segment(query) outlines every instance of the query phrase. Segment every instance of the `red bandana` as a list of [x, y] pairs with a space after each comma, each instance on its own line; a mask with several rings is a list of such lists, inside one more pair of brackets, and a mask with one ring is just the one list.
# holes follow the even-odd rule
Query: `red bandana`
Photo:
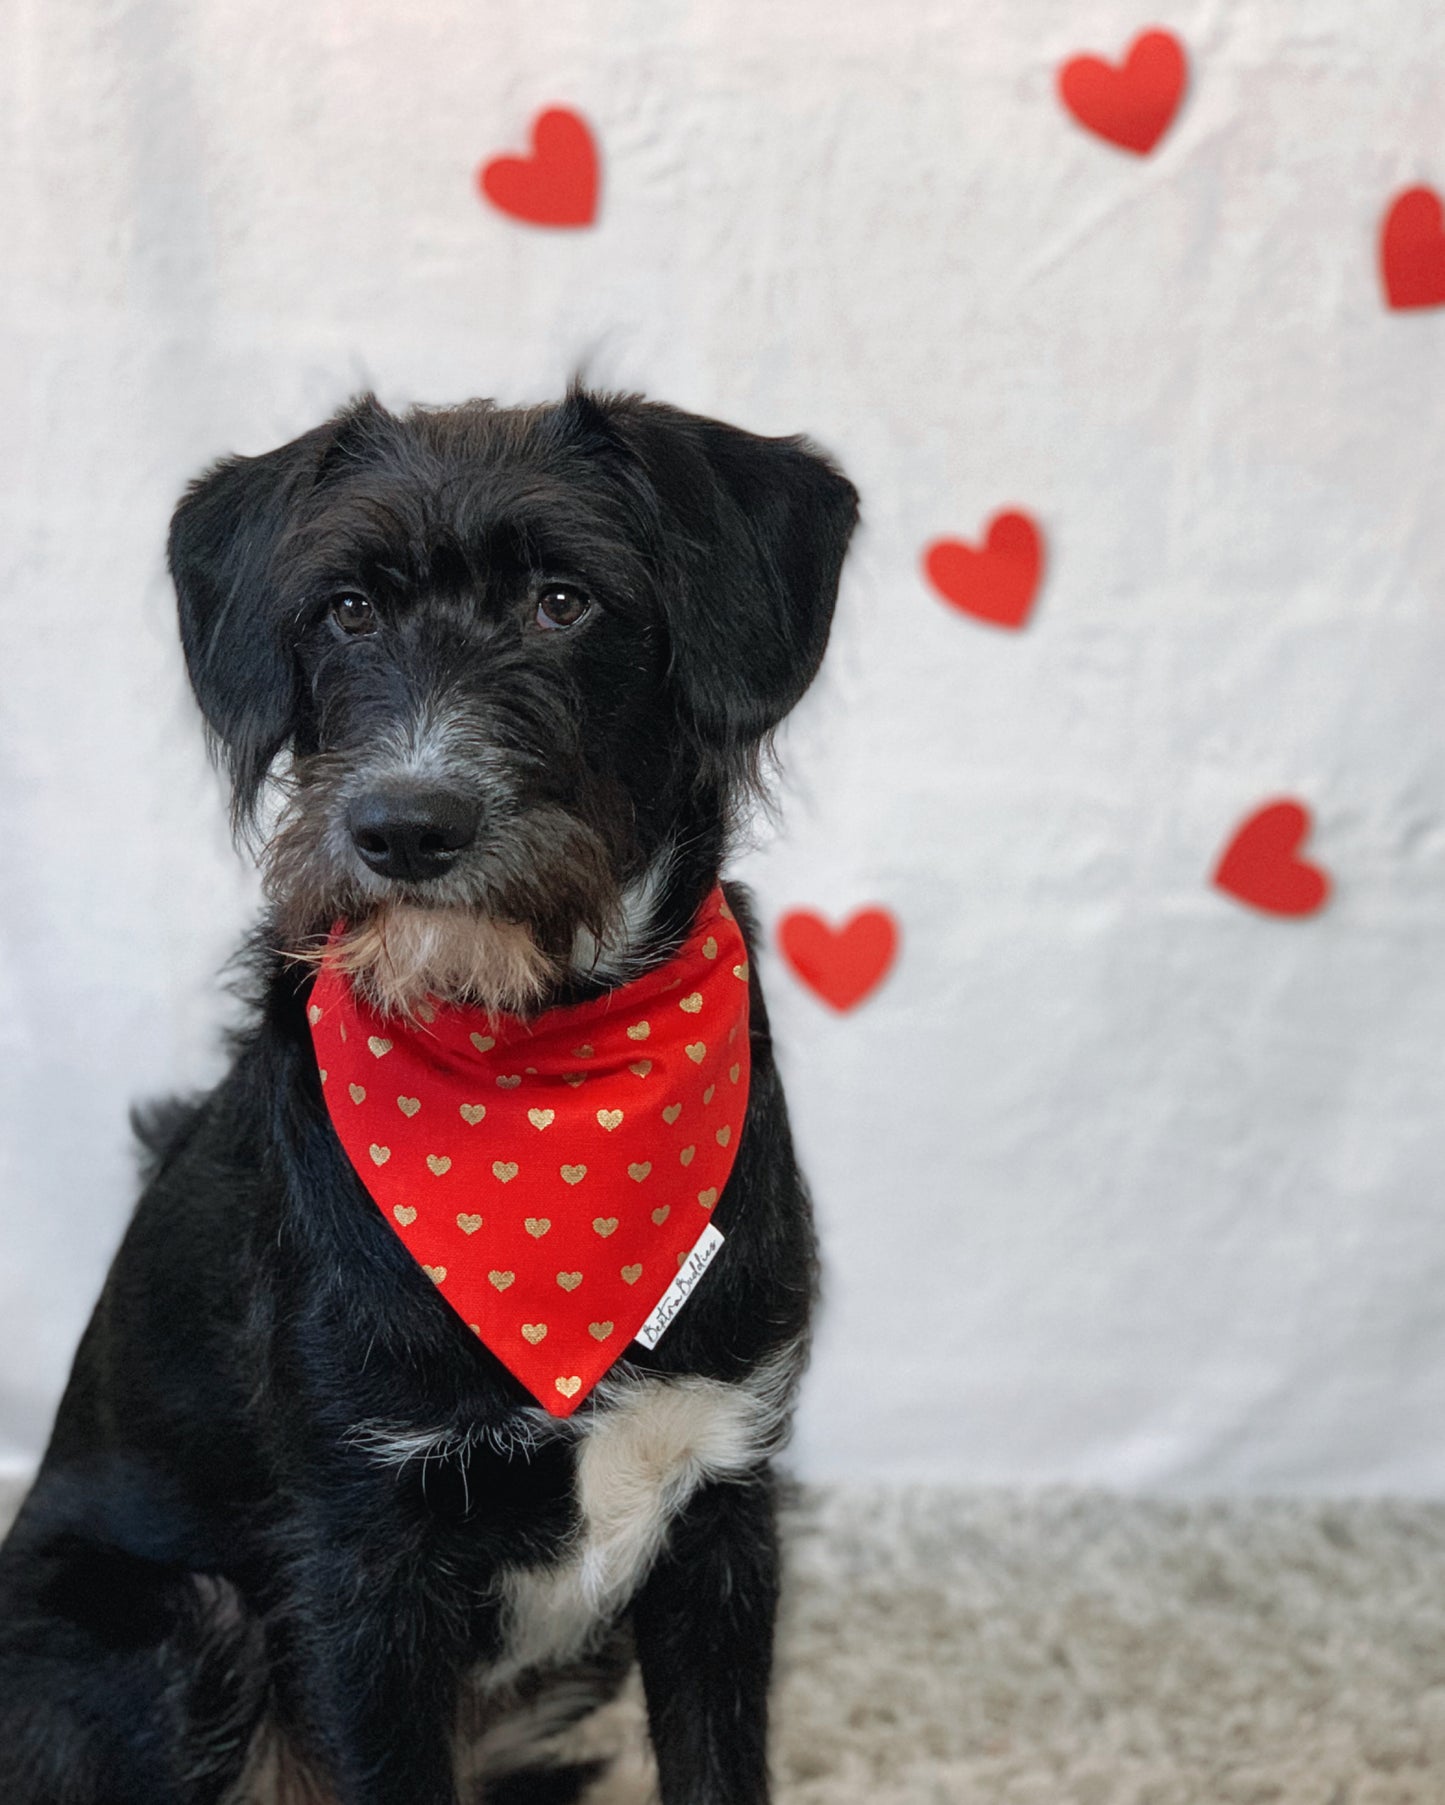
[[436, 1006], [431, 1020], [412, 1024], [381, 1017], [355, 995], [345, 976], [323, 966], [308, 1011], [324, 1096], [337, 1135], [369, 1194], [446, 1301], [553, 1416], [568, 1417], [640, 1331], [654, 1341], [685, 1260], [696, 1274], [718, 1241], [709, 1216], [731, 1170], [743, 1124], [750, 1076], [746, 947], [719, 888], [706, 902], [687, 942], [669, 962], [590, 1004], [548, 1011], [531, 1022], [461, 1006]]

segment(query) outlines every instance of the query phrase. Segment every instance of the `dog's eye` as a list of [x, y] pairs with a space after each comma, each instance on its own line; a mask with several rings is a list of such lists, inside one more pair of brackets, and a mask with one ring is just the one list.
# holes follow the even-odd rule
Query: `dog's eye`
[[379, 619], [373, 605], [367, 597], [355, 592], [345, 592], [333, 598], [330, 607], [331, 617], [345, 633], [357, 635], [374, 632], [379, 624]]
[[574, 586], [563, 584], [549, 584], [539, 593], [535, 623], [545, 631], [573, 627], [590, 611], [593, 602], [587, 594]]

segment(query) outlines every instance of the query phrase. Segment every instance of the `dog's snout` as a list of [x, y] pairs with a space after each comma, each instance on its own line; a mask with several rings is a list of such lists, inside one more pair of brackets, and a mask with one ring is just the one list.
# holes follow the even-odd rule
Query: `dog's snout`
[[442, 788], [375, 789], [354, 800], [347, 812], [347, 828], [360, 858], [374, 873], [391, 879], [421, 880], [440, 876], [475, 838], [480, 816], [479, 805], [463, 795]]

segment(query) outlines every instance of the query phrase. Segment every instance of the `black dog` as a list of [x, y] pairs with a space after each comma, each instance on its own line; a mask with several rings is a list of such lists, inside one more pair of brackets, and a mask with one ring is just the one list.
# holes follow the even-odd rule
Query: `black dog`
[[574, 391], [559, 405], [511, 412], [484, 403], [397, 418], [368, 398], [273, 454], [224, 461], [192, 487], [176, 512], [169, 547], [191, 680], [248, 822], [277, 763], [286, 802], [265, 855], [274, 913], [253, 953], [254, 1010], [227, 1078], [205, 1099], [148, 1116], [149, 1182], [82, 1342], [41, 1472], [0, 1555], [0, 1800], [5, 1805], [179, 1805], [281, 1798], [366, 1805], [574, 1799], [593, 1770], [557, 1759], [553, 1741], [640, 1664], [665, 1805], [752, 1805], [767, 1798], [766, 1713], [777, 1569], [770, 1457], [784, 1435], [805, 1350], [815, 1251], [760, 995], [750, 978], [752, 1082], [744, 1130], [715, 1218], [727, 1245], [655, 1352], [635, 1343], [573, 1417], [550, 1417], [444, 1302], [363, 1189], [329, 1122], [306, 1020], [314, 954], [341, 920], [347, 972], [377, 1007], [409, 1019], [440, 996], [522, 1014], [587, 1001], [669, 957], [715, 887], [737, 809], [759, 778], [761, 749], [819, 667], [857, 504], [851, 485], [805, 441], [764, 439], [655, 404]]

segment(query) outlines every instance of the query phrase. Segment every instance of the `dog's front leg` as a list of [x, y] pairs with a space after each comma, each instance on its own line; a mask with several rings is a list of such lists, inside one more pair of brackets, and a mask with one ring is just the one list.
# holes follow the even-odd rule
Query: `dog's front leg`
[[633, 1606], [634, 1628], [660, 1782], [662, 1805], [766, 1805], [769, 1795], [766, 1748], [768, 1695], [778, 1583], [778, 1561], [772, 1476], [764, 1467], [743, 1482], [716, 1482], [698, 1491], [673, 1525], [668, 1543]]
[[397, 1559], [381, 1563], [350, 1547], [313, 1552], [298, 1578], [296, 1611], [290, 1613], [276, 1654], [283, 1718], [293, 1722], [298, 1741], [324, 1773], [337, 1805], [455, 1805], [452, 1747], [457, 1668], [447, 1616], [426, 1599], [416, 1572]]

